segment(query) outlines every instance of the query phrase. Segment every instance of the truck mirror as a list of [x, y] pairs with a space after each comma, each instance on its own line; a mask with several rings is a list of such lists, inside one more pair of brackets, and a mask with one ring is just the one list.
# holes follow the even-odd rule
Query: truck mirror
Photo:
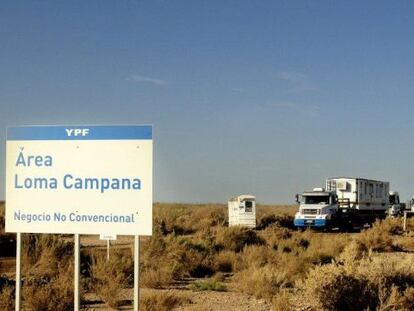
[[299, 194], [296, 194], [295, 197], [296, 204], [297, 202], [299, 205], [300, 201], [299, 198]]

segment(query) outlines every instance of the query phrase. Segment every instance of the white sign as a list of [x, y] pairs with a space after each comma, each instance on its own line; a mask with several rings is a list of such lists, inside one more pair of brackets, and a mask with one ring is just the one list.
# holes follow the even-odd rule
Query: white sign
[[117, 236], [116, 235], [100, 234], [100, 240], [117, 240]]
[[104, 232], [110, 235], [152, 235], [152, 126], [36, 126], [34, 127], [13, 127], [8, 129], [7, 140], [6, 175], [6, 232], [98, 234]]

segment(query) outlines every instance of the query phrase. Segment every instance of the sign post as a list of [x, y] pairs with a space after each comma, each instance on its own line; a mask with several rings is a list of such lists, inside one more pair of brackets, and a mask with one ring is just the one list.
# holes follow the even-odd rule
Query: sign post
[[109, 261], [110, 255], [110, 241], [112, 240], [116, 240], [117, 238], [117, 236], [116, 235], [100, 234], [100, 240], [106, 240], [107, 244], [107, 261]]
[[[76, 311], [80, 307], [79, 292], [80, 234], [97, 234], [104, 232], [109, 235], [132, 235], [136, 237], [135, 247], [138, 242], [137, 235], [152, 235], [152, 126], [47, 126], [13, 127], [8, 129], [7, 138], [6, 177], [6, 232], [18, 232], [16, 267], [16, 311], [20, 300], [20, 233], [44, 233], [75, 234], [75, 272], [74, 281], [75, 295], [74, 302]], [[138, 279], [139, 262], [135, 272]]]
[[17, 232], [16, 243], [16, 279], [15, 300], [15, 309], [16, 311], [20, 311], [21, 299], [21, 233]]
[[80, 238], [79, 234], [75, 234], [74, 237], [74, 254], [75, 258], [74, 273], [74, 309], [75, 311], [79, 311], [80, 307], [80, 289], [79, 291], [80, 285]]
[[134, 239], [134, 311], [139, 311], [139, 262], [140, 258], [139, 253], [139, 237], [137, 234]]

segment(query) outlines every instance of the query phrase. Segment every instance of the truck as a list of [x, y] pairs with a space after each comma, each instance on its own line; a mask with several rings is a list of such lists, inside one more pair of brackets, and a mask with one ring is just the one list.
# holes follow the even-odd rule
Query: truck
[[414, 195], [406, 204], [405, 209], [406, 207], [406, 210], [414, 212]]
[[390, 191], [389, 194], [389, 203], [388, 214], [390, 217], [394, 217], [401, 216], [403, 213], [404, 208], [405, 210], [404, 204], [400, 202], [400, 200], [399, 193], [396, 191]]
[[294, 225], [298, 228], [304, 228], [308, 227], [324, 229], [336, 228], [345, 229], [352, 229], [356, 226], [362, 226], [367, 223], [371, 223], [378, 218], [385, 218], [389, 205], [389, 182], [356, 177], [334, 177], [332, 178], [326, 178], [326, 188], [315, 188], [311, 191], [307, 191], [297, 196], [297, 200], [299, 207], [294, 219]]

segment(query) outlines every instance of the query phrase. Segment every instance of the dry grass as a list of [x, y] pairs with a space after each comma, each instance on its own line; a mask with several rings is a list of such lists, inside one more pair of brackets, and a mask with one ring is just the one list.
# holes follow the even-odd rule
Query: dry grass
[[14, 295], [15, 287], [13, 283], [14, 282], [12, 282], [6, 278], [2, 277], [0, 277], [0, 310], [9, 311], [11, 311], [15, 309], [14, 300]]
[[74, 243], [63, 239], [61, 235], [43, 234], [22, 234], [22, 265], [23, 273], [32, 276], [53, 277], [60, 273], [63, 269], [69, 265], [73, 256]]
[[281, 290], [277, 295], [273, 296], [272, 302], [273, 308], [274, 311], [285, 311], [292, 310], [292, 295], [286, 290]]
[[260, 267], [251, 267], [241, 271], [235, 276], [235, 280], [237, 284], [239, 289], [245, 293], [252, 295], [258, 298], [271, 298], [278, 293], [280, 289], [286, 286], [286, 273], [276, 267], [272, 265], [265, 265]]
[[362, 310], [368, 309], [373, 310], [392, 310], [409, 310], [414, 304], [412, 287], [414, 283], [414, 277], [413, 256], [386, 256], [370, 252], [366, 253], [358, 248], [357, 244], [353, 244], [338, 257], [338, 261], [326, 265], [314, 267], [309, 271], [304, 279], [297, 284], [298, 301], [301, 306], [316, 310], [349, 310], [353, 309]]
[[358, 236], [358, 241], [368, 249], [375, 251], [391, 251], [395, 249], [399, 249], [398, 245], [393, 244], [393, 240], [392, 235], [402, 234], [402, 228], [400, 219], [387, 219], [385, 220], [378, 220], [373, 224], [372, 228], [362, 231]]
[[217, 244], [219, 248], [235, 252], [240, 252], [245, 246], [250, 245], [261, 245], [265, 243], [263, 239], [258, 236], [256, 232], [250, 229], [242, 227], [236, 226], [231, 227], [221, 227], [217, 229], [215, 236]]
[[[298, 308], [313, 310], [377, 309], [382, 310], [412, 310], [414, 305], [414, 277], [413, 258], [396, 251], [414, 251], [413, 233], [402, 233], [401, 219], [390, 219], [376, 222], [371, 228], [359, 233], [324, 233], [309, 231], [300, 232], [292, 229], [292, 219], [296, 208], [291, 206], [258, 206], [258, 228], [254, 230], [240, 227], [228, 227], [226, 205], [215, 205], [154, 204], [154, 236], [141, 239], [140, 287], [159, 289], [146, 291], [142, 298], [141, 305], [142, 310], [168, 310], [187, 302], [189, 298], [165, 289], [191, 278], [198, 278], [190, 288], [194, 290], [222, 290], [225, 284], [229, 291], [234, 288], [244, 293], [271, 301], [275, 310], [286, 310]], [[68, 310], [73, 308], [72, 279], [73, 243], [57, 235], [24, 235], [23, 256], [23, 269], [26, 279], [23, 289], [23, 302], [29, 310]], [[83, 253], [83, 278], [89, 290], [97, 293], [106, 304], [115, 308], [122, 302], [121, 289], [131, 288], [133, 272], [132, 252], [127, 249], [122, 252], [114, 253], [108, 263], [102, 252]], [[0, 291], [0, 303], [4, 303], [13, 292], [13, 286], [3, 286]], [[10, 306], [3, 304], [0, 308], [7, 310]], [[0, 229], [2, 215], [0, 207]]]
[[73, 309], [73, 243], [63, 239], [58, 235], [23, 234], [22, 237], [22, 267], [24, 279], [22, 290], [23, 307], [28, 310], [60, 310], [64, 311]]
[[160, 292], [145, 292], [141, 294], [140, 299], [140, 310], [145, 311], [169, 311], [178, 306], [187, 303], [191, 302], [187, 296], [183, 295], [178, 295], [174, 293], [166, 291]]
[[68, 311], [73, 310], [73, 266], [69, 264], [69, 266], [62, 268], [58, 274], [51, 278], [33, 278], [27, 279], [23, 284], [22, 290], [23, 306], [24, 310], [43, 311], [53, 311], [57, 310], [62, 311]]
[[195, 291], [226, 291], [227, 287], [221, 282], [216, 278], [209, 278], [211, 279], [207, 279], [196, 281], [191, 284], [191, 289]]
[[93, 255], [90, 270], [92, 288], [93, 288], [95, 292], [109, 307], [116, 308], [120, 306], [123, 300], [121, 294], [123, 289], [126, 288], [129, 283], [132, 283], [133, 269], [133, 263], [131, 254], [125, 254], [119, 251], [114, 251], [108, 261], [104, 255], [98, 253]]

